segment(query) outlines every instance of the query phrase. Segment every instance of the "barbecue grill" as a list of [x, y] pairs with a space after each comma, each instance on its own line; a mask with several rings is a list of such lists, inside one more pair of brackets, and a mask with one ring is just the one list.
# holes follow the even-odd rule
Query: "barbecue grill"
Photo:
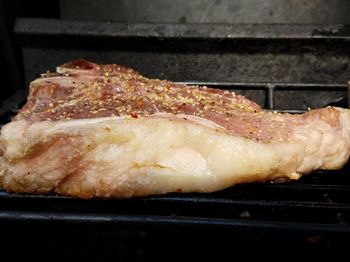
[[[21, 247], [22, 252], [18, 256], [26, 259], [29, 253], [44, 256], [53, 252], [62, 259], [69, 257], [71, 252], [79, 253], [79, 258], [91, 258], [100, 259], [108, 254], [118, 258], [150, 258], [155, 254], [164, 259], [171, 257], [181, 259], [183, 253], [176, 250], [195, 252], [198, 257], [205, 257], [216, 252], [232, 257], [232, 253], [242, 253], [247, 250], [283, 251], [304, 250], [322, 256], [330, 252], [345, 253], [350, 245], [350, 187], [349, 164], [339, 171], [318, 171], [292, 182], [239, 185], [222, 191], [209, 194], [175, 194], [123, 200], [81, 200], [68, 197], [56, 196], [0, 193], [1, 247], [5, 250], [13, 246]], [[185, 83], [226, 89], [246, 96], [269, 110], [294, 113], [301, 113], [311, 108], [322, 107], [330, 105], [348, 107], [346, 82], [350, 79], [350, 27], [341, 25], [330, 26], [306, 25], [160, 24], [139, 24], [104, 22], [64, 21], [52, 19], [35, 19], [23, 18], [16, 21], [15, 34], [21, 47], [27, 85], [40, 73], [72, 59], [84, 58], [101, 63], [117, 63], [132, 67], [148, 77], [160, 78]], [[26, 100], [26, 90], [17, 90], [13, 95], [1, 103], [0, 112], [1, 123], [6, 124]]]

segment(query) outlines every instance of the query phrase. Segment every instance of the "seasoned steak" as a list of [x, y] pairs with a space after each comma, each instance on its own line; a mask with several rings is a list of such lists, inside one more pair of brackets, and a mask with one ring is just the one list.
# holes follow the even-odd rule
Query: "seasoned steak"
[[142, 196], [172, 192], [211, 192], [242, 183], [282, 179], [295, 179], [316, 169], [338, 169], [348, 161], [350, 147], [349, 125], [350, 117], [349, 110], [331, 107], [310, 111], [301, 115], [282, 114], [263, 111], [259, 105], [232, 92], [204, 87], [192, 86], [144, 77], [134, 70], [118, 65], [100, 65], [84, 60], [77, 60], [59, 66], [56, 73], [48, 73], [31, 83], [28, 101], [11, 123], [4, 126], [1, 131], [0, 185], [8, 191], [38, 193], [56, 193], [86, 198], [95, 197], [123, 197]]

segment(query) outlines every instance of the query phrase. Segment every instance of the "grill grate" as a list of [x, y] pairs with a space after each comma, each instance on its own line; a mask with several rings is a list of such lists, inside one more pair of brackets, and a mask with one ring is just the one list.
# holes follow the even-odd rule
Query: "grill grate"
[[[88, 201], [53, 195], [10, 194], [0, 190], [0, 221], [31, 222], [53, 222], [126, 225], [151, 226], [167, 226], [220, 229], [230, 230], [243, 229], [266, 231], [282, 231], [324, 234], [350, 234], [350, 186], [349, 165], [338, 171], [317, 171], [296, 181], [281, 184], [277, 183], [254, 184], [240, 185], [221, 191], [209, 194], [172, 194], [142, 198], [122, 200], [92, 200]], [[188, 82], [187, 83], [228, 89], [243, 93], [250, 91], [263, 90], [264, 97], [260, 100], [265, 102], [266, 107], [272, 110], [285, 111], [274, 107], [274, 92], [279, 89], [284, 89], [300, 91], [311, 89], [336, 90], [342, 94], [346, 94], [346, 86], [338, 85], [263, 84]], [[0, 117], [3, 124], [8, 122], [25, 100], [26, 92], [20, 91], [2, 103], [0, 110]], [[341, 97], [334, 104], [345, 103], [345, 97]], [[299, 113], [305, 110], [288, 110], [293, 113]]]

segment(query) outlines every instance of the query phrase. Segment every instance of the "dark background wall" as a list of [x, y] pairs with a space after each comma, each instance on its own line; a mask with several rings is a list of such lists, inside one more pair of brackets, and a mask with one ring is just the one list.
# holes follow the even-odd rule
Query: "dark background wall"
[[0, 80], [0, 100], [4, 99], [16, 90], [24, 87], [24, 82], [23, 71], [20, 48], [13, 34], [13, 29], [16, 17], [40, 17], [59, 18], [59, 1], [57, 0], [48, 1], [42, 0], [30, 0], [26, 1], [14, 0], [0, 0]]
[[350, 1], [346, 0], [334, 0], [330, 1], [324, 0], [146, 0], [73, 0], [61, 0], [60, 4], [61, 18], [66, 19], [95, 20], [129, 21], [146, 22], [162, 22], [185, 23], [305, 23], [328, 24], [335, 24], [339, 23], [346, 24], [350, 23]]

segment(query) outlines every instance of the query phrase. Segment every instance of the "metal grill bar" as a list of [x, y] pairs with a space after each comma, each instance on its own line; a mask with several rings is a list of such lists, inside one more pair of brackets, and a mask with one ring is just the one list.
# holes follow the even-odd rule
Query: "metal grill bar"
[[125, 224], [130, 225], [172, 226], [201, 227], [207, 228], [209, 224], [212, 229], [226, 229], [265, 230], [271, 230], [286, 231], [316, 233], [334, 233], [346, 234], [350, 233], [350, 227], [338, 225], [324, 224], [311, 224], [291, 223], [239, 220], [241, 219], [232, 220], [205, 218], [179, 217], [149, 216], [112, 215], [108, 214], [89, 214], [71, 213], [67, 214], [63, 213], [49, 212], [2, 211], [0, 214], [0, 220], [8, 220], [22, 222], [47, 222], [52, 223], [56, 222], [77, 223], [87, 223], [92, 224], [99, 223], [108, 224], [112, 223], [121, 225]]
[[335, 40], [348, 41], [350, 38], [347, 32], [349, 32], [349, 26], [341, 25], [324, 26], [318, 25], [260, 24], [177, 24], [158, 23], [156, 24], [148, 23], [125, 23], [89, 21], [67, 21], [55, 19], [41, 19], [21, 18], [16, 21], [15, 30], [18, 35], [46, 36], [48, 35], [59, 37], [64, 36], [98, 38], [119, 37], [152, 38], [191, 39], [203, 39], [207, 40], [214, 39], [233, 39], [292, 40]]

